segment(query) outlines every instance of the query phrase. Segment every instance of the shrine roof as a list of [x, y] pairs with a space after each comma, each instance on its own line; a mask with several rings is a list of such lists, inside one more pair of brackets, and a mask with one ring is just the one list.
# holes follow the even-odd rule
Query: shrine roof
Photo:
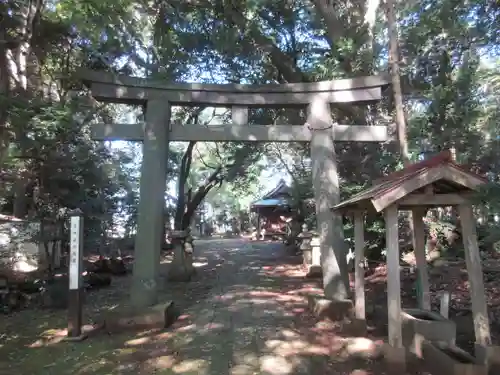
[[251, 203], [251, 208], [268, 207], [290, 206], [291, 204], [290, 200], [291, 196], [290, 188], [282, 178], [275, 188], [267, 193], [260, 199]]
[[275, 188], [263, 196], [261, 199], [262, 200], [274, 199], [280, 196], [291, 196], [291, 193], [290, 188], [287, 184], [283, 179], [281, 179]]
[[[379, 180], [372, 186], [333, 207], [332, 210], [342, 210], [358, 208], [368, 209], [373, 208], [378, 212], [414, 193], [423, 193], [427, 186], [432, 186], [432, 192], [431, 197], [438, 197], [455, 193], [461, 193], [469, 191], [477, 191], [481, 185], [487, 184], [488, 180], [479, 174], [470, 171], [458, 164], [453, 160], [451, 152], [447, 150], [440, 153], [429, 159], [410, 165]], [[432, 204], [429, 199], [429, 205], [448, 205], [446, 204]], [[418, 204], [425, 205], [425, 201]]]
[[266, 207], [281, 206], [285, 206], [290, 205], [290, 202], [285, 198], [281, 198], [279, 199], [265, 199], [256, 201], [252, 203], [252, 207]]

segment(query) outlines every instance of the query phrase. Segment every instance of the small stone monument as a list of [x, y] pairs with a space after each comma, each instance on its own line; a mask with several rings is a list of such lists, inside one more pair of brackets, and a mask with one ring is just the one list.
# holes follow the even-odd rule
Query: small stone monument
[[174, 247], [174, 255], [173, 260], [169, 268], [168, 277], [167, 277], [169, 281], [190, 281], [195, 271], [193, 264], [193, 240], [188, 229], [183, 231], [172, 231], [171, 233], [172, 243]]
[[313, 236], [313, 233], [309, 232], [306, 224], [302, 224], [302, 231], [299, 235], [301, 242], [299, 248], [303, 255], [303, 261], [306, 268], [308, 277], [316, 277], [322, 274], [319, 254], [320, 254], [319, 242], [319, 238]]

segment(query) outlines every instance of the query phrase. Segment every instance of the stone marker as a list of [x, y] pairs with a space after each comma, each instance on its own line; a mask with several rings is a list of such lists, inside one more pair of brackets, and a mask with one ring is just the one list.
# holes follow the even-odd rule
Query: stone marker
[[106, 312], [103, 325], [104, 330], [109, 334], [127, 331], [159, 329], [163, 329], [167, 328], [174, 323], [180, 314], [173, 301], [168, 301], [168, 302], [147, 308], [136, 310], [132, 308], [129, 309]]

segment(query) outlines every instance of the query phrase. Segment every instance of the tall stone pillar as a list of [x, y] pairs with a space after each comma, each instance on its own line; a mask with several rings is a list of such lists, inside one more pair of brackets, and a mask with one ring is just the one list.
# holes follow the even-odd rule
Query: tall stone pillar
[[139, 308], [154, 305], [157, 301], [157, 297], [161, 244], [163, 234], [166, 179], [169, 136], [170, 104], [164, 100], [155, 99], [148, 101], [146, 111], [146, 122], [143, 145], [143, 158], [141, 166], [140, 189], [140, 197], [138, 211], [138, 228], [135, 243], [135, 259], [133, 269], [133, 278], [131, 290], [131, 303], [133, 307]]
[[342, 215], [332, 212], [330, 208], [340, 202], [340, 196], [339, 181], [333, 135], [331, 112], [329, 103], [318, 97], [310, 104], [307, 122], [312, 133], [310, 146], [312, 169], [312, 176], [316, 210], [317, 228], [320, 238], [320, 249], [325, 297], [334, 300], [346, 300], [349, 296], [349, 281], [345, 250], [343, 230]]

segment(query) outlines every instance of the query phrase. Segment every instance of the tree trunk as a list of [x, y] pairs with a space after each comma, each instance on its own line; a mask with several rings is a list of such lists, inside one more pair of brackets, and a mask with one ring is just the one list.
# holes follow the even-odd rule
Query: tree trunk
[[[174, 224], [175, 230], [185, 231], [189, 229], [193, 217], [197, 209], [211, 189], [221, 183], [222, 179], [220, 175], [223, 167], [218, 167], [209, 177], [205, 183], [197, 189], [196, 193], [193, 196], [191, 188], [186, 193], [186, 184], [189, 176], [192, 159], [193, 150], [196, 142], [190, 142], [183, 156], [181, 163], [178, 188], [178, 197]], [[193, 264], [192, 243], [178, 240], [174, 240], [174, 250], [173, 259], [169, 273], [169, 279], [173, 281], [189, 281], [194, 271]]]
[[[10, 142], [9, 118], [8, 103], [11, 91], [11, 81], [9, 71], [7, 55], [8, 51], [6, 43], [0, 43], [0, 94], [3, 98], [0, 101], [0, 169], [4, 162]], [[2, 28], [0, 31], [0, 40], [6, 40], [6, 30]]]
[[[411, 164], [408, 147], [407, 134], [407, 128], [402, 89], [400, 74], [399, 42], [394, 2], [393, 0], [386, 0], [385, 9], [387, 19], [389, 39], [389, 63], [391, 79], [395, 110], [395, 119], [399, 150], [400, 157], [405, 167]], [[411, 238], [413, 249], [416, 248], [414, 224], [411, 210], [407, 216], [409, 231], [409, 235]]]
[[395, 119], [398, 137], [399, 153], [404, 165], [407, 166], [410, 162], [407, 138], [407, 130], [401, 82], [400, 74], [399, 57], [399, 43], [396, 19], [395, 14], [394, 4], [393, 0], [386, 0], [386, 8], [385, 6], [388, 27], [389, 41], [389, 64], [394, 101], [395, 111]]
[[[30, 100], [37, 95], [41, 82], [40, 70], [32, 68], [39, 65], [31, 45], [33, 32], [38, 23], [44, 4], [43, 0], [28, 0], [16, 3], [12, 8], [8, 2], [0, 5], [0, 18], [2, 18], [0, 36], [0, 96], [3, 96], [0, 100], [0, 170], [6, 161], [10, 144], [15, 138], [21, 145], [26, 137], [24, 126], [27, 119], [17, 117], [17, 113], [23, 112], [16, 110], [16, 101], [23, 100], [26, 106]], [[26, 173], [19, 173], [14, 182], [14, 216], [22, 218], [26, 216], [28, 206], [26, 196], [26, 187], [29, 181], [26, 177]], [[31, 87], [33, 83], [37, 87]]]
[[191, 141], [188, 146], [182, 158], [181, 163], [179, 176], [176, 211], [174, 222], [174, 228], [177, 230], [182, 230], [183, 224], [183, 218], [185, 214], [186, 210], [186, 186], [187, 180], [189, 176], [192, 159], [192, 155], [196, 142]]
[[196, 210], [203, 201], [207, 194], [216, 186], [222, 184], [222, 179], [220, 175], [223, 167], [218, 167], [207, 180], [204, 185], [200, 186], [196, 192], [189, 201], [186, 206], [186, 209], [181, 222], [181, 229], [185, 230], [189, 228], [191, 221]]

